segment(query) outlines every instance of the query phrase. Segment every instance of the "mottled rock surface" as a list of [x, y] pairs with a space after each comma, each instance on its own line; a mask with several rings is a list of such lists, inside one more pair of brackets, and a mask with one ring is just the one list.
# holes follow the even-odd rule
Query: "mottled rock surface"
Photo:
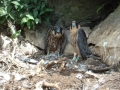
[[102, 57], [103, 61], [107, 63], [109, 65], [115, 65], [120, 64], [120, 5], [115, 11], [115, 12], [110, 14], [106, 19], [97, 26], [95, 27], [93, 31], [90, 35], [88, 41], [88, 43], [96, 44], [95, 45], [94, 49], [95, 53], [96, 53]]
[[[88, 26], [92, 28], [93, 27], [100, 22], [100, 21], [105, 19], [109, 14], [111, 12], [116, 8], [117, 8], [117, 4], [112, 0], [108, 1], [109, 0], [96, 0], [98, 1], [94, 0], [58, 0], [60, 1], [56, 0], [49, 0], [50, 8], [51, 6], [54, 10], [54, 11], [51, 16], [51, 23], [54, 24], [59, 20], [61, 20], [62, 21], [64, 26], [67, 27], [71, 24], [71, 21], [75, 20], [83, 26]], [[100, 10], [99, 8], [104, 4], [104, 5]], [[114, 3], [111, 2], [113, 1]], [[97, 11], [98, 9], [98, 13]]]

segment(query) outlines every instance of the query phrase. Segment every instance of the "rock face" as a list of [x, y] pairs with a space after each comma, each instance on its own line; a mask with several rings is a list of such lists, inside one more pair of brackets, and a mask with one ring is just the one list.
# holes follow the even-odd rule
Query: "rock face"
[[120, 64], [120, 6], [113, 12], [115, 13], [111, 13], [106, 19], [93, 29], [93, 31], [90, 35], [88, 40], [88, 44], [89, 43], [95, 44], [94, 51], [96, 54], [100, 55], [105, 63], [112, 66], [112, 65], [116, 65]]
[[45, 49], [45, 44], [44, 40], [45, 42], [45, 37], [47, 33], [48, 28], [47, 27], [44, 23], [42, 25], [38, 26], [37, 26], [35, 30], [25, 30], [25, 38], [26, 36], [25, 40], [27, 40], [33, 44], [41, 48], [41, 49]]
[[[71, 21], [76, 20], [79, 24], [80, 22], [81, 26], [85, 26], [94, 27], [94, 23], [95, 24], [99, 23], [101, 19], [103, 20], [109, 13], [111, 9], [111, 7], [113, 11], [113, 7], [112, 3], [113, 5], [114, 3], [110, 2], [114, 0], [107, 1], [109, 0], [96, 0], [98, 1], [94, 0], [58, 0], [60, 1], [56, 0], [48, 0], [50, 5], [50, 8], [51, 6], [54, 10], [54, 12], [51, 16], [51, 22], [53, 25], [59, 20], [61, 20], [66, 28], [67, 27], [71, 24]], [[104, 8], [103, 6], [101, 10], [99, 10], [99, 13], [97, 13], [98, 8], [102, 5], [104, 4]], [[116, 5], [114, 5], [114, 6], [118, 6]], [[107, 9], [107, 13], [106, 11]], [[110, 6], [107, 6], [108, 5]]]

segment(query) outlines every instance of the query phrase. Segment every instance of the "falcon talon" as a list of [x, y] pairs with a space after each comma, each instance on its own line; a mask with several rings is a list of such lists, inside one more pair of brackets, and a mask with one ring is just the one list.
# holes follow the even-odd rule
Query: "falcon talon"
[[76, 57], [76, 62], [80, 61], [80, 57]]
[[76, 56], [75, 58], [74, 56], [72, 60], [76, 60]]
[[57, 54], [58, 59], [60, 56], [59, 51]]

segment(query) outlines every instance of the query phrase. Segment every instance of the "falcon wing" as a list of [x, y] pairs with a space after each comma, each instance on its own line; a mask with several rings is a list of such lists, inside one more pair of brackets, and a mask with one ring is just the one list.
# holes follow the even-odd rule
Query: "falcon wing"
[[79, 29], [78, 31], [77, 42], [78, 47], [80, 52], [83, 59], [87, 59], [87, 56], [91, 54], [91, 52], [88, 46], [87, 42], [87, 38], [85, 33], [83, 29]]
[[44, 41], [45, 45], [44, 53], [46, 56], [47, 52], [48, 42], [47, 41], [50, 34], [51, 28], [50, 28], [47, 33], [46, 37], [45, 38], [45, 43]]
[[60, 53], [58, 54], [62, 55], [64, 51], [67, 41], [67, 38], [65, 34], [63, 35], [63, 39], [62, 46], [60, 48]]

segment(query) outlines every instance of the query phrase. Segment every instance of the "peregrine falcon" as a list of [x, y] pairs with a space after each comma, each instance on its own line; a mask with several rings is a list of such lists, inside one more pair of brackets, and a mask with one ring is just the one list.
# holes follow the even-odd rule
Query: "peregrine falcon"
[[64, 32], [64, 29], [59, 26], [55, 26], [51, 28], [50, 28], [47, 33], [45, 43], [45, 54], [47, 54], [47, 55], [52, 52], [54, 53], [58, 53], [58, 56], [62, 55], [64, 51], [66, 44], [66, 40]]
[[77, 26], [76, 21], [72, 21], [72, 23], [70, 27], [70, 40], [71, 44], [73, 47], [76, 53], [74, 53], [74, 55], [73, 59], [75, 60], [79, 60], [80, 58], [84, 60], [87, 60], [85, 59], [92, 57], [90, 58], [97, 59], [98, 59], [98, 56], [92, 53], [88, 46], [87, 42], [87, 38], [85, 33], [83, 29], [81, 29], [79, 23]]

